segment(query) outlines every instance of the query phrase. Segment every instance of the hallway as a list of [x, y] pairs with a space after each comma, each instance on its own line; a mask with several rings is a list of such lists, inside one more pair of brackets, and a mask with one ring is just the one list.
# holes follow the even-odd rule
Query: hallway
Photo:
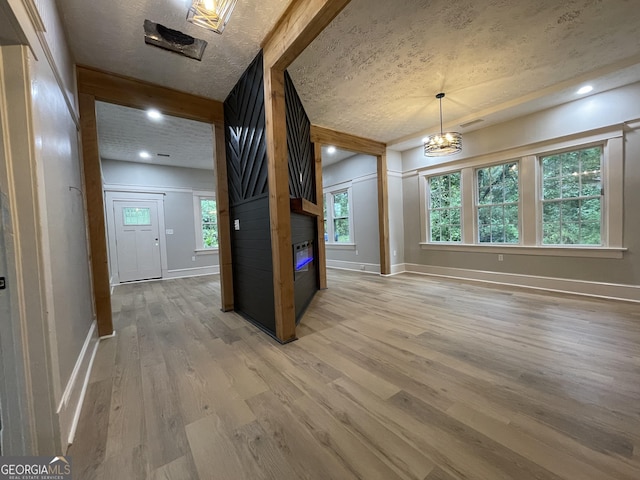
[[70, 450], [77, 479], [348, 479], [529, 479], [630, 480], [640, 478], [640, 356], [640, 325], [637, 305], [473, 284], [407, 274], [391, 278], [329, 270], [329, 290], [318, 293], [298, 329], [299, 341], [282, 347], [234, 313], [220, 313], [218, 277], [203, 277], [117, 286], [112, 301], [117, 337], [101, 341], [74, 443]]

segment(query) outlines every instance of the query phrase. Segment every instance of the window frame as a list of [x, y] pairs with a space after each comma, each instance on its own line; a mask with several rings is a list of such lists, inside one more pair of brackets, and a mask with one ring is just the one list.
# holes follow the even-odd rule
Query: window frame
[[[623, 130], [619, 125], [561, 139], [556, 139], [511, 149], [496, 153], [443, 162], [416, 171], [419, 183], [421, 232], [420, 245], [422, 249], [511, 254], [605, 258], [622, 258], [625, 250], [622, 243], [623, 221]], [[602, 227], [601, 232], [602, 245], [542, 245], [542, 168], [540, 158], [550, 155], [589, 148], [594, 146], [602, 146], [602, 187], [604, 191], [601, 208]], [[519, 161], [519, 244], [497, 243], [479, 243], [478, 213], [477, 170], [491, 166]], [[429, 221], [427, 208], [428, 190], [428, 178], [461, 170], [462, 214], [462, 243], [430, 242], [429, 237]]]
[[[426, 177], [426, 185], [427, 191], [425, 200], [426, 202], [425, 206], [427, 218], [426, 221], [426, 237], [431, 244], [444, 245], [458, 245], [463, 243], [464, 235], [463, 208], [462, 192], [463, 190], [463, 176], [461, 170], [452, 170], [446, 173], [441, 173], [434, 175], [430, 175]], [[441, 211], [445, 209], [444, 207], [431, 208], [431, 186], [430, 188], [431, 179], [444, 176], [452, 175], [457, 173], [461, 174], [460, 175], [460, 241], [437, 241], [431, 240], [431, 213], [433, 210], [437, 210]], [[447, 210], [451, 211], [453, 207], [446, 207]]]
[[208, 248], [204, 246], [202, 225], [203, 223], [201, 205], [201, 200], [212, 200], [216, 201], [216, 229], [218, 229], [219, 224], [217, 216], [217, 200], [214, 192], [200, 191], [194, 191], [193, 194], [194, 218], [195, 234], [195, 247], [194, 252], [198, 255], [205, 255], [218, 253], [219, 249], [219, 242], [217, 247]]
[[[325, 247], [331, 249], [355, 249], [356, 243], [354, 225], [354, 214], [353, 201], [352, 186], [351, 182], [335, 185], [329, 188], [325, 188], [323, 192], [323, 202], [326, 202], [327, 208], [327, 214], [324, 219], [327, 226], [327, 239], [325, 239]], [[333, 240], [335, 238], [334, 221], [334, 201], [333, 199], [335, 195], [343, 192], [347, 193], [349, 217], [349, 242], [337, 242]], [[344, 217], [337, 217], [338, 218], [346, 218]], [[323, 238], [324, 240], [324, 231]]]

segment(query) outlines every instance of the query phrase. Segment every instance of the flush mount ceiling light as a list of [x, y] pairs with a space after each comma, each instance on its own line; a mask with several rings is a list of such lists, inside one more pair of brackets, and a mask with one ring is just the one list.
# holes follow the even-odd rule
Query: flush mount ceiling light
[[582, 95], [591, 92], [593, 89], [594, 88], [590, 85], [587, 85], [582, 87], [575, 93]]
[[336, 152], [336, 147], [334, 146], [330, 146], [327, 148], [327, 152], [330, 154], [335, 154]]
[[457, 132], [443, 132], [442, 113], [442, 99], [445, 95], [444, 93], [440, 93], [435, 96], [440, 101], [440, 133], [431, 135], [423, 139], [424, 143], [424, 156], [445, 156], [459, 153], [462, 149], [462, 135]]
[[139, 157], [143, 159], [147, 159], [151, 158], [151, 155], [146, 151], [143, 151], [139, 152]]
[[148, 118], [153, 119], [151, 120], [157, 121], [161, 120], [163, 116], [161, 112], [159, 110], [155, 109], [149, 109], [148, 111], [147, 109], [147, 114]]
[[193, 0], [187, 15], [187, 21], [217, 33], [221, 35], [225, 27], [238, 0]]

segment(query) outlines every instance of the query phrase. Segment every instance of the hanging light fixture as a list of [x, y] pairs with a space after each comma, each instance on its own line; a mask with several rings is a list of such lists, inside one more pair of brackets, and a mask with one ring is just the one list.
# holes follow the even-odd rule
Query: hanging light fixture
[[462, 135], [457, 132], [443, 132], [442, 111], [442, 99], [446, 95], [443, 93], [438, 93], [436, 96], [440, 103], [440, 134], [432, 134], [424, 139], [424, 156], [445, 156], [459, 153], [462, 149]]
[[225, 27], [238, 0], [193, 0], [187, 15], [187, 21], [217, 33], [221, 35]]

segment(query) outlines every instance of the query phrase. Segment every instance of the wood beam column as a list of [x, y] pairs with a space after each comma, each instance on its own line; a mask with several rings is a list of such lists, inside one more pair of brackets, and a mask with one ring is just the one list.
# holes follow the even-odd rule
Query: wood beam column
[[82, 139], [83, 171], [87, 202], [87, 210], [90, 244], [90, 255], [98, 331], [100, 336], [112, 335], [113, 331], [109, 271], [107, 252], [101, 167], [100, 162], [95, 104], [95, 97], [81, 92], [78, 96]]
[[286, 125], [286, 112], [284, 82], [284, 71], [273, 68], [265, 67], [264, 75], [265, 89], [265, 105], [267, 144], [269, 196], [273, 273], [276, 333], [277, 338], [283, 343], [295, 339], [295, 305], [290, 207], [287, 136]]
[[386, 153], [377, 156], [377, 172], [378, 194], [379, 239], [380, 241], [380, 267], [382, 276], [391, 274], [391, 262], [389, 236], [389, 218], [388, 195], [388, 178]]
[[225, 312], [234, 310], [233, 273], [232, 267], [230, 213], [228, 189], [225, 131], [221, 124], [214, 125], [215, 149], [215, 172], [216, 194], [216, 202], [218, 222], [219, 266], [220, 272], [221, 308]]
[[326, 252], [324, 236], [324, 221], [323, 198], [322, 165], [322, 146], [318, 143], [314, 143], [315, 173], [316, 195], [316, 203], [319, 208], [319, 212], [317, 216], [317, 238], [316, 240], [318, 256], [317, 261], [319, 285], [319, 289], [327, 289]]
[[284, 90], [284, 71], [351, 0], [294, 0], [262, 43], [263, 51], [267, 155], [268, 159], [269, 194], [273, 272], [276, 336], [282, 343], [295, 339], [295, 330], [296, 326], [290, 208], [287, 135], [286, 128], [286, 108]]

